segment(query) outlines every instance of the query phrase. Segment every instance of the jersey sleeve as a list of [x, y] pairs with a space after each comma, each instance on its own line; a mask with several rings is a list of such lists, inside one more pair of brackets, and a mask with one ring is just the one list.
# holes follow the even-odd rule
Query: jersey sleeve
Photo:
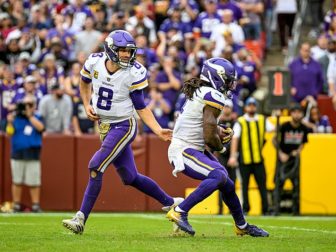
[[[93, 54], [91, 54], [85, 62], [82, 69], [81, 69], [80, 73], [83, 81], [87, 83], [90, 83], [92, 79], [92, 72], [91, 74], [94, 64], [97, 62], [98, 58], [99, 57], [93, 57]], [[95, 54], [98, 55], [100, 54]]]
[[131, 74], [133, 77], [133, 81], [129, 89], [132, 92], [136, 90], [140, 90], [146, 88], [148, 85], [147, 75], [147, 71], [145, 67], [139, 63], [137, 62], [135, 62], [135, 63], [131, 70]]
[[220, 110], [222, 110], [225, 105], [225, 100], [224, 95], [219, 92], [215, 90], [211, 90], [206, 93], [203, 98], [204, 104], [205, 104], [212, 107], [216, 108]]

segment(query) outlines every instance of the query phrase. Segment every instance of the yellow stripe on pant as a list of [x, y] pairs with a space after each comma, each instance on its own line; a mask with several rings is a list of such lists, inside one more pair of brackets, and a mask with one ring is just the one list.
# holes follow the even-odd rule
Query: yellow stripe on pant
[[129, 119], [129, 122], [130, 126], [127, 132], [124, 136], [116, 145], [113, 149], [111, 153], [109, 154], [107, 158], [105, 158], [105, 159], [99, 167], [98, 170], [99, 172], [106, 163], [113, 155], [121, 144], [125, 141], [130, 134], [132, 130], [133, 126], [132, 119]]

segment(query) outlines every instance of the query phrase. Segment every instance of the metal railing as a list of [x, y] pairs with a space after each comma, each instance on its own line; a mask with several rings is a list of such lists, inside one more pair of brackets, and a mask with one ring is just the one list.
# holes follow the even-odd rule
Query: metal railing
[[294, 57], [296, 56], [298, 47], [300, 40], [302, 28], [302, 24], [307, 12], [308, 3], [307, 0], [301, 0], [300, 3], [300, 10], [298, 14], [296, 15], [292, 31], [293, 39], [288, 41], [288, 53], [286, 57], [285, 56], [285, 61], [284, 63], [286, 67], [290, 61], [291, 62]]

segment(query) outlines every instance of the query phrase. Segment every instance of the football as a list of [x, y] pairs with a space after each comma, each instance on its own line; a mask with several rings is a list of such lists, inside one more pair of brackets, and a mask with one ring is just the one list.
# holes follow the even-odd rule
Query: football
[[226, 144], [230, 142], [232, 138], [233, 134], [233, 132], [232, 128], [227, 127], [223, 124], [219, 124], [218, 130], [218, 134], [220, 138], [222, 141], [222, 143]]

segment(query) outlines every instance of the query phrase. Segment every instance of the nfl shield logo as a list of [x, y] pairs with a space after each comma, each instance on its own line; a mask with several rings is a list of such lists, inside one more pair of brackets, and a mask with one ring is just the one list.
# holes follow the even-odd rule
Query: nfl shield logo
[[110, 82], [111, 78], [107, 77], [107, 81]]
[[93, 73], [94, 78], [98, 79], [98, 71], [94, 70], [94, 75]]

